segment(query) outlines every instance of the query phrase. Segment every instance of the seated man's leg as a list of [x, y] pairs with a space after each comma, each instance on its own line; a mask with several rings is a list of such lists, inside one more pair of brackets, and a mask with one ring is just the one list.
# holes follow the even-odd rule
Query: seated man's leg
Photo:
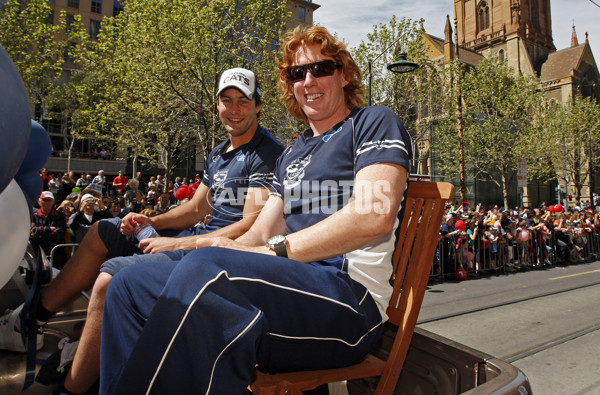
[[134, 244], [132, 239], [122, 235], [120, 231], [120, 218], [98, 221], [92, 225], [73, 255], [68, 261], [58, 275], [41, 296], [41, 305], [50, 312], [54, 312], [64, 304], [78, 295], [78, 293], [90, 287], [98, 275], [101, 264], [107, 259], [111, 257], [126, 255], [132, 255], [135, 251], [140, 252]]
[[148, 278], [148, 264], [132, 267], [116, 276], [107, 294], [102, 339], [101, 393], [122, 393], [143, 388], [158, 392], [186, 392], [243, 393], [250, 382], [256, 362], [265, 369], [275, 371], [337, 367], [360, 361], [380, 336], [382, 328], [382, 318], [372, 298], [364, 287], [350, 279], [347, 274], [334, 268], [296, 262], [283, 258], [217, 248], [203, 248], [187, 255], [174, 269], [155, 305], [147, 306], [148, 295], [138, 290]]
[[[148, 263], [143, 265], [135, 265], [123, 269], [112, 279], [105, 298], [102, 326], [101, 339], [100, 392], [105, 387], [104, 393], [111, 394], [115, 385], [105, 381], [118, 377], [122, 368], [127, 361], [138, 337], [143, 328], [144, 322], [150, 314], [171, 272], [179, 262], [175, 261], [165, 262]], [[135, 307], [131, 304], [135, 301]], [[108, 302], [113, 299], [113, 303]], [[104, 357], [108, 354], [109, 358]]]
[[104, 263], [94, 284], [88, 306], [86, 321], [73, 360], [71, 367], [65, 379], [64, 388], [73, 393], [86, 393], [99, 378], [100, 362], [100, 350], [101, 330], [104, 300], [109, 283], [114, 275], [121, 269], [130, 265], [140, 263], [170, 261], [169, 255], [161, 254], [148, 254], [114, 258]]
[[[93, 224], [75, 253], [65, 265], [59, 274], [42, 294], [36, 312], [36, 317], [39, 326], [43, 326], [57, 309], [67, 302], [92, 285], [98, 275], [101, 264], [108, 258], [113, 256], [130, 255], [136, 252], [141, 252], [136, 246], [132, 237], [122, 235], [120, 231], [120, 218], [102, 220]], [[24, 351], [22, 344], [18, 315], [21, 309], [20, 307], [15, 310], [4, 315], [0, 320], [10, 323], [10, 325], [0, 326], [0, 348], [15, 351]], [[43, 344], [43, 335], [39, 333], [37, 348], [41, 348]]]

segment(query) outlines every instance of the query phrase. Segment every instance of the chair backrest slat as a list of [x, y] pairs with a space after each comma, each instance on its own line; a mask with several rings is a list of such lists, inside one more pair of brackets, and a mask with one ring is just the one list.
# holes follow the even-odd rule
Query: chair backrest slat
[[435, 254], [440, 227], [446, 203], [454, 197], [454, 187], [447, 183], [411, 183], [408, 188], [405, 213], [398, 237], [396, 249], [393, 256], [394, 274], [394, 291], [387, 312], [390, 322], [398, 326], [398, 332], [395, 339], [375, 394], [388, 394], [392, 393], [399, 377], [410, 343], [424, 295]]

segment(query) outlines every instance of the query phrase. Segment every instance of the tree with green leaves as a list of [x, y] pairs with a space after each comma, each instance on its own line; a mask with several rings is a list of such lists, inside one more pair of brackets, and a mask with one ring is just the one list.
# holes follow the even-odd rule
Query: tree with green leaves
[[[360, 44], [352, 53], [363, 72], [366, 85], [369, 80], [369, 63], [371, 63], [371, 89], [372, 105], [385, 105], [393, 109], [403, 121], [413, 140], [416, 158], [421, 166], [416, 166], [411, 170], [427, 173], [426, 165], [428, 158], [431, 125], [437, 123], [442, 115], [451, 110], [452, 100], [448, 70], [439, 62], [431, 61], [427, 56], [422, 38], [423, 31], [418, 22], [405, 18], [399, 19], [393, 15], [388, 24], [375, 25], [372, 33], [367, 34], [368, 41]], [[407, 59], [419, 65], [418, 69], [408, 73], [400, 74], [389, 71], [386, 66], [397, 61], [402, 53], [406, 53]]]
[[563, 185], [567, 184], [575, 189], [575, 197], [578, 203], [583, 199], [588, 200], [589, 196], [583, 197], [580, 193], [590, 177], [590, 161], [593, 169], [600, 164], [599, 146], [598, 142], [600, 138], [600, 105], [592, 98], [578, 95], [563, 105], [551, 99], [545, 103], [544, 113], [539, 126], [532, 134], [529, 139], [536, 144], [530, 145], [528, 153], [531, 161], [534, 165], [532, 169], [541, 181], [550, 181], [556, 179]]
[[[460, 78], [453, 80], [460, 85], [463, 100], [464, 142], [464, 151], [465, 165], [474, 178], [494, 182], [502, 191], [504, 205], [508, 206], [509, 187], [510, 181], [516, 170], [518, 159], [524, 156], [523, 148], [531, 142], [527, 139], [539, 118], [539, 110], [543, 99], [537, 79], [521, 75], [516, 76], [513, 70], [496, 58], [485, 59], [475, 68], [469, 69]], [[436, 149], [441, 159], [440, 165], [446, 174], [456, 174], [459, 167], [458, 160], [457, 119], [454, 114], [441, 123], [435, 134]]]
[[45, 0], [8, 0], [0, 5], [0, 43], [7, 52], [23, 79], [32, 106], [45, 106], [47, 97], [58, 83], [62, 73], [66, 54], [69, 59], [74, 58], [79, 45], [85, 37], [85, 32], [81, 25], [79, 16], [75, 17], [75, 22], [67, 30], [66, 15], [63, 11], [58, 17], [58, 23], [54, 26], [52, 19], [53, 14], [49, 2]]
[[[105, 19], [96, 49], [90, 54], [85, 70], [88, 78], [75, 88], [86, 92], [84, 96], [94, 97], [94, 101], [77, 115], [88, 126], [74, 132], [80, 136], [94, 135], [115, 140], [121, 148], [131, 150], [135, 156], [148, 163], [161, 162], [166, 169], [165, 176], [171, 178], [172, 152], [189, 148], [195, 139], [200, 155], [205, 156], [226, 134], [218, 119], [215, 94], [220, 74], [230, 67], [243, 67], [254, 70], [262, 84], [263, 112], [277, 112], [272, 106], [277, 97], [274, 81], [274, 59], [277, 49], [276, 45], [288, 16], [284, 3], [267, 0], [221, 0], [211, 1], [159, 0], [151, 2], [140, 0], [128, 0], [124, 9], [117, 17]], [[281, 120], [266, 123], [261, 121], [265, 127], [282, 124]], [[277, 118], [265, 116], [270, 122]]]

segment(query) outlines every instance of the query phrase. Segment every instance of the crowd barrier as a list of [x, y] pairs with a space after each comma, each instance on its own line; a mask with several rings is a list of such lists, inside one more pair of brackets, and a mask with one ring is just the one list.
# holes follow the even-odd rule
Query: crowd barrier
[[467, 276], [476, 276], [488, 273], [505, 273], [544, 267], [552, 267], [558, 265], [566, 265], [592, 261], [600, 258], [600, 231], [595, 228], [572, 228], [566, 231], [560, 230], [548, 232], [543, 232], [536, 230], [527, 230], [529, 236], [526, 241], [520, 241], [518, 235], [510, 238], [505, 234], [499, 235], [495, 246], [483, 235], [477, 235], [468, 248], [457, 248], [460, 236], [454, 235], [447, 237], [440, 236], [437, 250], [430, 276], [430, 281], [442, 281], [456, 278], [457, 269], [462, 268], [467, 272]]

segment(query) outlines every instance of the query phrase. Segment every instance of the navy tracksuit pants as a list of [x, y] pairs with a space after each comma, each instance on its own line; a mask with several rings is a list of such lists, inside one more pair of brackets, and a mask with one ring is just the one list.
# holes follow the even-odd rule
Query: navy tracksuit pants
[[368, 353], [382, 333], [382, 318], [374, 301], [364, 286], [352, 280], [347, 273], [332, 266], [302, 263], [284, 258], [212, 247], [192, 251], [180, 261], [158, 262], [130, 266], [120, 271], [112, 280], [105, 301], [102, 334], [100, 394], [134, 394], [141, 393], [168, 394], [245, 394], [256, 364], [264, 370], [276, 372], [340, 367], [358, 362]]

